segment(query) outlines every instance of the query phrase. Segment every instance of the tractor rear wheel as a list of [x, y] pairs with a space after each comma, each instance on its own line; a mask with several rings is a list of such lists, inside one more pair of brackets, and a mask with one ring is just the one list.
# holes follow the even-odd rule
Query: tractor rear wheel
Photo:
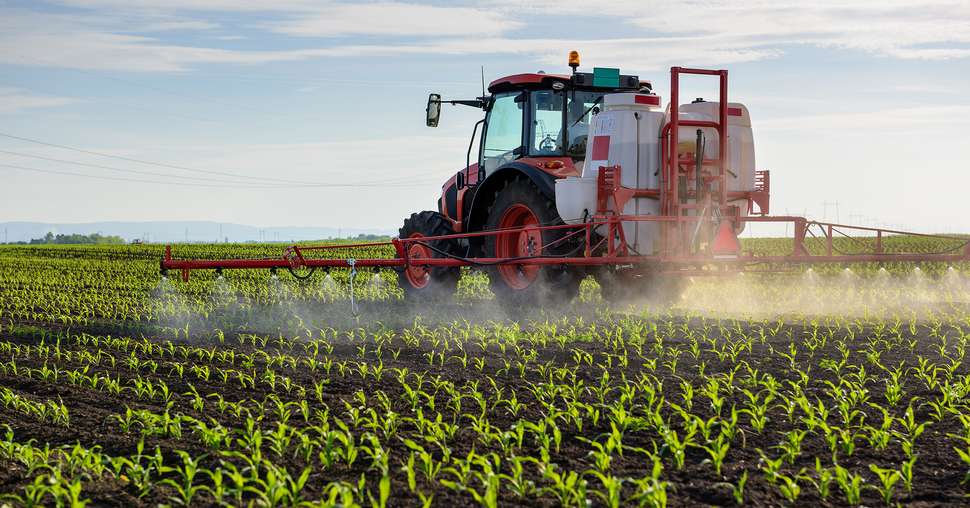
[[[497, 194], [489, 210], [485, 227], [486, 231], [520, 229], [516, 232], [486, 236], [484, 244], [486, 257], [515, 258], [541, 256], [562, 256], [575, 255], [581, 246], [579, 242], [567, 239], [553, 245], [558, 240], [569, 234], [568, 229], [540, 230], [540, 226], [563, 224], [553, 201], [543, 195], [533, 183], [523, 178], [511, 179]], [[516, 308], [526, 303], [533, 306], [547, 296], [552, 301], [567, 303], [577, 294], [584, 272], [581, 268], [562, 265], [521, 265], [508, 264], [487, 267], [491, 289], [501, 304]]]
[[[430, 297], [448, 297], [453, 294], [460, 276], [460, 269], [456, 267], [433, 267], [413, 265], [399, 271], [399, 284], [403, 290], [407, 299], [426, 299]], [[399, 231], [399, 239], [416, 239], [454, 234], [454, 232], [443, 215], [433, 211], [424, 211], [410, 215]], [[439, 239], [426, 242], [407, 242], [405, 246], [409, 259], [413, 261], [425, 258], [441, 258], [448, 257], [444, 253], [455, 255], [462, 255], [461, 248], [457, 241], [452, 239]]]

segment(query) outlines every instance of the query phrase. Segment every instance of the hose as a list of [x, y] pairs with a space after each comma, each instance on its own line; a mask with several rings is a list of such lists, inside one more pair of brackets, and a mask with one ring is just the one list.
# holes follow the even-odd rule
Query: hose
[[356, 265], [356, 260], [352, 258], [347, 260], [347, 264], [351, 269], [349, 279], [350, 298], [351, 308], [352, 315], [356, 318], [359, 314], [359, 308], [355, 298], [354, 285], [354, 280], [357, 273], [355, 265]]
[[317, 266], [310, 267], [310, 271], [305, 275], [299, 275], [291, 266], [287, 266], [287, 269], [292, 276], [297, 279], [302, 281], [307, 280], [313, 275], [316, 270]]

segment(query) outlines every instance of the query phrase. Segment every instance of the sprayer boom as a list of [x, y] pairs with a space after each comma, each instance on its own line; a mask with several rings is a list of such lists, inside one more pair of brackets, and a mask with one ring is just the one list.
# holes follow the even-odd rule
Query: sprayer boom
[[[970, 262], [970, 240], [954, 236], [913, 233], [895, 230], [811, 221], [802, 217], [786, 216], [756, 216], [740, 218], [740, 222], [789, 224], [794, 230], [789, 253], [771, 255], [741, 251], [739, 242], [735, 251], [718, 250], [718, 245], [699, 246], [692, 252], [670, 252], [639, 256], [631, 251], [623, 238], [624, 225], [633, 222], [654, 222], [678, 224], [681, 229], [693, 230], [702, 220], [698, 217], [612, 216], [577, 225], [540, 226], [429, 237], [395, 238], [386, 242], [378, 242], [316, 246], [290, 246], [277, 258], [245, 259], [179, 259], [174, 257], [172, 246], [167, 246], [160, 266], [163, 273], [179, 271], [185, 281], [192, 270], [270, 269], [291, 271], [358, 267], [428, 270], [433, 267], [545, 266], [622, 266], [626, 269], [655, 273], [659, 272], [686, 275], [730, 273], [755, 267], [759, 270], [784, 270], [796, 265], [836, 263], [840, 264], [908, 262], [921, 263], [945, 263]], [[437, 257], [409, 257], [413, 245], [429, 247], [439, 240], [470, 240], [487, 236], [515, 236], [546, 232], [554, 230], [566, 232], [558, 241], [573, 239], [583, 245], [574, 256], [539, 255], [510, 257], [466, 257], [450, 254]], [[885, 239], [902, 235], [953, 242], [954, 246], [942, 252], [930, 253], [885, 249]], [[356, 259], [339, 254], [356, 249], [381, 246], [394, 248], [395, 257]], [[551, 246], [544, 244], [538, 253]]]

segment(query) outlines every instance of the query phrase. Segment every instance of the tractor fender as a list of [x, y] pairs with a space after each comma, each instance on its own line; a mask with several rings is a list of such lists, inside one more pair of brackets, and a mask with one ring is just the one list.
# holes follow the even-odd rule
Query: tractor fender
[[495, 194], [510, 180], [520, 176], [525, 176], [537, 187], [544, 196], [551, 200], [555, 199], [555, 177], [535, 167], [519, 162], [512, 162], [501, 167], [490, 173], [477, 187], [467, 215], [466, 231], [480, 231], [487, 220], [488, 209], [494, 200]]

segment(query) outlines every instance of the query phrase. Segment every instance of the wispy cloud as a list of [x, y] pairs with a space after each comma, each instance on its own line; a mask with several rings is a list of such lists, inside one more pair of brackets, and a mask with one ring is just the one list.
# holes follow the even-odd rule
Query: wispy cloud
[[524, 26], [522, 22], [496, 11], [463, 7], [444, 7], [393, 2], [332, 4], [314, 13], [300, 13], [285, 21], [268, 24], [269, 28], [276, 32], [297, 36], [324, 37], [348, 35], [417, 36], [424, 37], [496, 35]]
[[757, 125], [758, 130], [779, 131], [821, 131], [821, 130], [868, 135], [875, 131], [906, 130], [926, 131], [927, 127], [936, 126], [943, 128], [951, 128], [955, 125], [970, 125], [970, 106], [920, 106], [915, 107], [891, 108], [861, 112], [842, 112], [795, 116], [760, 120]]
[[[615, 0], [597, 5], [597, 15], [617, 18], [655, 34], [685, 37], [701, 34], [715, 37], [729, 47], [753, 50], [779, 50], [791, 45], [808, 45], [856, 49], [904, 59], [945, 59], [970, 57], [970, 49], [964, 47], [970, 40], [970, 3], [964, 0], [687, 0], [676, 2], [647, 2], [627, 0]], [[495, 4], [508, 8], [530, 9], [534, 12], [548, 12], [553, 9], [559, 13], [589, 15], [589, 2], [577, 0], [493, 0]]]
[[[692, 0], [649, 3], [620, 0], [596, 5], [596, 15], [627, 26], [626, 33], [643, 33], [628, 37], [597, 36], [584, 38], [530, 37], [527, 29], [540, 22], [532, 13], [544, 13], [552, 23], [574, 14], [589, 14], [590, 3], [577, 0], [488, 0], [454, 7], [392, 1], [372, 2], [285, 0], [270, 2], [251, 0], [62, 0], [79, 11], [72, 16], [24, 9], [0, 9], [0, 63], [98, 69], [167, 72], [187, 70], [201, 64], [255, 64], [329, 57], [356, 57], [402, 55], [459, 55], [498, 54], [521, 55], [544, 65], [561, 63], [563, 49], [579, 48], [590, 61], [608, 61], [624, 68], [645, 71], [661, 69], [672, 64], [725, 65], [776, 58], [795, 45], [852, 49], [900, 59], [945, 59], [970, 58], [970, 2], [963, 0], [815, 0]], [[263, 11], [264, 19], [246, 30], [264, 31], [280, 39], [299, 38], [319, 46], [293, 48], [291, 43], [279, 44], [280, 50], [246, 51], [170, 42], [165, 32], [183, 30], [209, 31], [224, 26], [218, 16]], [[380, 43], [363, 43], [358, 36], [379, 37]]]
[[135, 26], [134, 31], [143, 32], [183, 31], [203, 31], [217, 28], [221, 25], [212, 22], [200, 20], [192, 20], [173, 19], [167, 20], [150, 21], [140, 26]]
[[17, 88], [0, 88], [0, 114], [10, 113], [14, 113], [30, 109], [58, 107], [78, 102], [76, 98], [39, 95], [36, 95], [28, 91]]

